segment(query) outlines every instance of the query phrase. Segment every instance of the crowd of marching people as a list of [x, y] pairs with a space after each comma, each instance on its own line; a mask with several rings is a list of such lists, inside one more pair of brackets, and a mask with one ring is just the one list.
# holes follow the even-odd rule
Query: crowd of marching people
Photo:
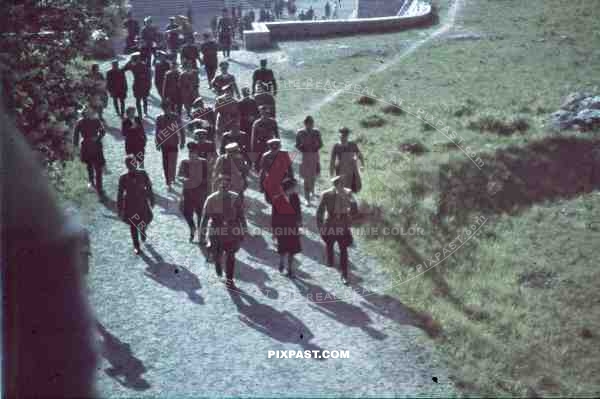
[[[116, 60], [105, 74], [101, 73], [98, 65], [93, 65], [88, 76], [89, 101], [74, 129], [74, 145], [80, 147], [80, 158], [87, 166], [90, 190], [96, 190], [100, 198], [106, 198], [103, 188], [103, 174], [106, 164], [102, 143], [105, 133], [103, 111], [111, 98], [115, 113], [120, 116], [127, 172], [119, 177], [117, 203], [118, 215], [129, 225], [135, 255], [141, 253], [140, 239], [145, 242], [147, 228], [153, 219], [152, 209], [155, 203], [151, 179], [145, 171], [147, 136], [143, 121], [148, 114], [148, 98], [153, 83], [161, 98], [162, 114], [155, 119], [154, 148], [161, 152], [164, 177], [168, 192], [174, 192], [174, 184], [182, 185], [180, 209], [189, 227], [189, 242], [197, 237], [201, 247], [215, 264], [217, 275], [222, 276], [223, 257], [227, 284], [233, 285], [235, 258], [247, 232], [244, 202], [249, 180], [256, 180], [266, 202], [272, 206], [271, 227], [280, 257], [280, 271], [294, 277], [294, 256], [301, 252], [302, 203], [298, 191], [298, 182], [290, 154], [282, 149], [276, 110], [277, 81], [265, 58], [253, 73], [251, 87], [238, 88], [236, 77], [229, 72], [229, 62], [218, 59], [219, 47], [207, 32], [200, 46], [190, 39], [174, 59], [168, 58], [164, 52], [135, 52], [122, 67]], [[352, 245], [351, 220], [357, 209], [354, 193], [360, 192], [361, 182], [358, 162], [365, 164], [357, 144], [349, 140], [350, 130], [342, 126], [339, 142], [333, 146], [329, 165], [332, 187], [321, 194], [316, 214], [317, 226], [326, 246], [328, 265], [334, 266], [334, 244], [338, 243], [340, 254], [341, 279], [348, 284], [348, 247]], [[324, 144], [312, 116], [306, 116], [303, 127], [297, 131], [295, 148], [302, 155], [298, 171], [303, 181], [304, 205], [310, 207], [316, 195], [315, 184], [321, 172], [320, 151]], [[199, 64], [204, 65], [209, 87], [216, 95], [214, 106], [205, 103], [199, 92]], [[129, 90], [126, 77], [127, 72], [133, 76], [132, 91], [136, 106], [126, 106]], [[180, 151], [188, 151], [188, 157], [178, 163]]]

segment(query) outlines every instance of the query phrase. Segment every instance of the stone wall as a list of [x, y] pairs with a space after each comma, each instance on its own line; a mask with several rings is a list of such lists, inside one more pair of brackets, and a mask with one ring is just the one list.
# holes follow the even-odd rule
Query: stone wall
[[246, 49], [251, 50], [269, 48], [274, 41], [291, 40], [301, 40], [310, 38], [339, 36], [368, 33], [377, 33], [403, 30], [431, 23], [432, 19], [431, 8], [428, 4], [418, 0], [406, 0], [411, 2], [404, 15], [373, 18], [361, 18], [341, 20], [296, 21], [253, 23], [253, 30], [244, 32], [244, 40]]

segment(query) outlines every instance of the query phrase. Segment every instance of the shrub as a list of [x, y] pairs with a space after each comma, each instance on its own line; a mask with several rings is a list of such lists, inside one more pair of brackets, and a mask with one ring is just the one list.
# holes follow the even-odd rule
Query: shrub
[[382, 127], [388, 122], [377, 114], [373, 114], [368, 116], [360, 121], [360, 125], [365, 128]]
[[397, 105], [393, 104], [389, 104], [387, 105], [386, 105], [381, 108], [382, 112], [386, 114], [397, 115], [401, 115], [405, 113], [405, 111]]
[[477, 130], [484, 133], [486, 131], [500, 135], [507, 136], [514, 134], [515, 132], [524, 133], [529, 129], [530, 125], [529, 121], [525, 118], [521, 117], [513, 117], [507, 121], [491, 115], [485, 115], [469, 121], [467, 127], [472, 130]]
[[356, 101], [358, 104], [363, 105], [372, 105], [376, 103], [376, 100], [371, 97], [367, 96], [360, 96]]

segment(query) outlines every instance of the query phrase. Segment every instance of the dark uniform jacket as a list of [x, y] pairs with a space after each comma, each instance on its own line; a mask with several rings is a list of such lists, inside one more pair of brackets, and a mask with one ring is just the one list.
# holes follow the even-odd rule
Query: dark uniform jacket
[[124, 66], [123, 71], [131, 71], [134, 77], [133, 88], [133, 92], [135, 97], [139, 98], [144, 97], [148, 97], [150, 93], [151, 85], [151, 74], [152, 76], [151, 68], [144, 62], [139, 61], [135, 64], [129, 62]]
[[101, 141], [105, 134], [104, 127], [99, 119], [83, 118], [80, 118], [75, 125], [73, 143], [76, 148], [79, 144], [79, 135], [83, 138], [81, 145], [80, 158], [82, 162], [89, 163], [99, 163], [104, 164], [103, 150]]
[[183, 184], [183, 190], [199, 189], [206, 192], [208, 189], [208, 164], [206, 158], [201, 158], [182, 160], [177, 176], [184, 177]]
[[173, 103], [178, 104], [181, 98], [181, 94], [179, 81], [181, 73], [177, 70], [169, 70], [165, 75], [162, 91], [162, 96], [167, 99], [171, 100]]
[[277, 86], [275, 77], [272, 70], [267, 68], [261, 68], [254, 71], [253, 73], [252, 94], [256, 93], [256, 86], [259, 81], [266, 83], [269, 87], [269, 91], [272, 91], [275, 95], [277, 92]]
[[[336, 192], [335, 187], [322, 192], [320, 203], [316, 213], [317, 227], [326, 227], [324, 235], [335, 235], [342, 232], [339, 227], [345, 230], [351, 228], [352, 217], [357, 211], [357, 204], [350, 189], [344, 188], [345, 194], [340, 194]], [[324, 218], [326, 212], [328, 218]], [[337, 230], [329, 228], [338, 228]], [[346, 230], [344, 234], [348, 233]]]
[[275, 118], [276, 112], [276, 106], [274, 96], [267, 92], [261, 92], [263, 93], [259, 93], [254, 96], [257, 106], [260, 107], [261, 105], [265, 105], [269, 107], [271, 110], [271, 116]]
[[133, 122], [129, 119], [124, 119], [122, 123], [122, 133], [125, 138], [125, 149], [127, 154], [132, 154], [137, 155], [141, 152], [144, 152], [145, 147], [147, 139], [141, 118], [135, 117], [137, 125], [134, 129]]
[[151, 206], [153, 206], [155, 201], [151, 183], [149, 178], [145, 171], [139, 170], [133, 170], [120, 176], [119, 183], [117, 201], [117, 205], [120, 216], [127, 219], [132, 219], [136, 223], [142, 222], [149, 224], [152, 219], [152, 215]]
[[242, 131], [237, 132], [239, 133], [234, 133], [231, 131], [224, 134], [221, 143], [220, 153], [225, 153], [225, 146], [231, 143], [236, 143], [240, 146], [240, 150], [244, 155], [248, 151], [249, 147], [249, 138], [247, 134]]
[[170, 67], [168, 61], [157, 61], [154, 65], [154, 80], [155, 86], [160, 95], [162, 96], [162, 92], [164, 81], [165, 74], [169, 71]]
[[251, 129], [254, 122], [259, 116], [258, 106], [255, 100], [251, 97], [246, 97], [238, 101], [238, 105], [240, 114], [240, 125], [241, 129], [251, 134]]
[[156, 120], [155, 143], [158, 148], [163, 151], [167, 150], [170, 151], [178, 151], [178, 147], [184, 147], [186, 139], [184, 131], [181, 127], [181, 124], [178, 116], [170, 111], [166, 113], [158, 116]]
[[127, 88], [127, 84], [125, 74], [121, 69], [110, 69], [106, 74], [107, 89], [111, 97], [122, 98], [126, 98]]
[[210, 40], [201, 44], [200, 49], [202, 56], [203, 63], [208, 66], [217, 67], [218, 61], [218, 44], [214, 40]]
[[251, 139], [251, 152], [256, 153], [262, 153], [266, 147], [266, 142], [272, 138], [279, 138], [278, 126], [276, 121], [272, 118], [266, 118], [264, 119], [259, 119], [255, 121], [252, 128]]
[[198, 46], [192, 43], [187, 43], [189, 44], [184, 45], [181, 50], [181, 57], [184, 63], [185, 61], [190, 62], [195, 66], [197, 66], [196, 61], [199, 57], [199, 51]]

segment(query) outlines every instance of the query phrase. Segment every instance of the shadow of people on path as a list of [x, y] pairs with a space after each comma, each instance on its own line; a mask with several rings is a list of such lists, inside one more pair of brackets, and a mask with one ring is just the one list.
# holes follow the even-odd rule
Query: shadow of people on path
[[147, 370], [141, 360], [135, 357], [129, 344], [123, 342], [106, 330], [102, 324], [97, 321], [96, 324], [98, 330], [102, 337], [102, 342], [100, 348], [101, 355], [110, 363], [111, 367], [104, 370], [107, 375], [125, 387], [140, 391], [149, 389], [150, 385], [142, 376]]
[[267, 286], [267, 282], [271, 282], [271, 279], [265, 271], [258, 268], [254, 268], [239, 259], [236, 259], [236, 265], [234, 277], [237, 280], [256, 284], [261, 293], [269, 298], [276, 299], [279, 297], [278, 291], [273, 287]]
[[439, 336], [441, 332], [441, 328], [438, 323], [433, 320], [427, 313], [417, 311], [410, 308], [405, 305], [398, 299], [389, 295], [377, 293], [367, 289], [357, 284], [351, 284], [354, 291], [363, 298], [361, 305], [372, 311], [393, 321], [399, 324], [406, 325], [412, 325], [425, 331], [431, 338], [435, 338]]
[[387, 335], [371, 326], [372, 321], [366, 312], [359, 307], [338, 299], [334, 294], [326, 291], [321, 287], [315, 284], [297, 278], [292, 281], [303, 296], [311, 302], [311, 307], [344, 325], [351, 327], [359, 328], [373, 338], [380, 340], [387, 338]]
[[314, 338], [314, 334], [310, 330], [303, 322], [288, 311], [279, 311], [268, 305], [259, 303], [254, 298], [238, 288], [227, 290], [227, 291], [240, 313], [239, 317], [242, 322], [248, 326], [280, 342], [298, 344], [305, 350], [322, 350], [319, 346], [311, 342]]
[[184, 267], [179, 265], [165, 262], [162, 256], [158, 254], [151, 244], [146, 244], [145, 248], [149, 251], [154, 260], [143, 252], [139, 253], [141, 257], [148, 266], [144, 274], [158, 283], [172, 290], [185, 292], [191, 301], [198, 304], [204, 304], [204, 300], [196, 291], [201, 289], [201, 284], [197, 276]]

